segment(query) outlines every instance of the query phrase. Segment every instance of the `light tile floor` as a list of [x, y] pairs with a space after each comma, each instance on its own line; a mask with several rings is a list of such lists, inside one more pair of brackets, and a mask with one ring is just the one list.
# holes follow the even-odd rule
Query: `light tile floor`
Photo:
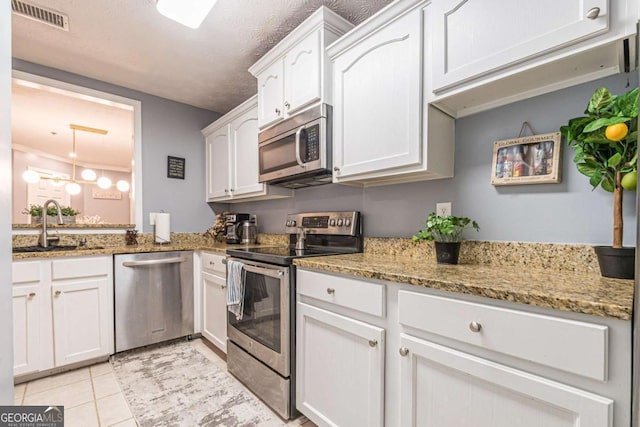
[[[46, 405], [55, 404], [64, 405], [65, 415], [65, 427], [79, 426], [84, 427], [136, 427], [137, 425], [117, 381], [112, 366], [106, 362], [87, 367], [17, 385], [14, 387], [15, 405]], [[223, 370], [227, 370], [226, 362], [199, 339], [189, 342], [197, 350]], [[286, 424], [289, 427], [317, 427], [314, 423], [303, 416]]]

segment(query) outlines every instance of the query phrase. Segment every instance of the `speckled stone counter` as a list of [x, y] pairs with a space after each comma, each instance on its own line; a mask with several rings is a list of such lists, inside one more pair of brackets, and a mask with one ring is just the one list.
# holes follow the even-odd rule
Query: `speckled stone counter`
[[[82, 224], [78, 223], [68, 224], [63, 224], [61, 225], [54, 222], [52, 223], [48, 223], [48, 228], [51, 229], [69, 229], [67, 230], [78, 229], [84, 230], [91, 229], [135, 229], [135, 224]], [[13, 224], [12, 227], [15, 230], [24, 230], [41, 229], [43, 225], [39, 224]]]
[[[63, 251], [14, 253], [13, 260], [77, 256], [84, 256], [151, 252], [193, 250], [205, 250], [224, 254], [228, 248], [232, 248], [256, 246], [275, 246], [288, 244], [287, 235], [258, 234], [258, 241], [257, 245], [228, 245], [223, 242], [217, 242], [198, 233], [171, 233], [171, 243], [161, 245], [153, 243], [153, 234], [145, 233], [138, 236], [138, 245], [125, 245], [124, 235], [102, 234], [76, 236], [72, 235], [61, 235], [59, 245], [77, 245], [79, 237], [85, 238], [87, 242], [86, 247], [79, 247], [75, 250]], [[14, 237], [13, 247], [37, 245], [38, 235], [21, 235]]]
[[[410, 255], [392, 245], [386, 253], [372, 251], [359, 254], [295, 259], [295, 265], [305, 268], [400, 283], [458, 293], [466, 294], [572, 312], [627, 320], [631, 320], [634, 282], [630, 280], [607, 279], [585, 267], [579, 272], [548, 268], [497, 260], [493, 263], [465, 263], [458, 265], [444, 265], [435, 263], [435, 255], [427, 256]], [[557, 253], [551, 244], [543, 246], [551, 246], [550, 252]], [[552, 264], [562, 263], [562, 258]]]

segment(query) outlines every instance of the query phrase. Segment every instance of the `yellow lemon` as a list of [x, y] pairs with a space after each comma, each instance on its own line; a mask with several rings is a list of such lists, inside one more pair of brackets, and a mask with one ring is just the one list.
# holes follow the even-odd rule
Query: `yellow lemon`
[[618, 123], [607, 126], [605, 133], [606, 138], [611, 141], [619, 141], [623, 139], [628, 133], [628, 126], [624, 123]]
[[635, 190], [637, 186], [638, 175], [636, 170], [630, 172], [623, 176], [621, 183], [622, 187], [627, 190]]

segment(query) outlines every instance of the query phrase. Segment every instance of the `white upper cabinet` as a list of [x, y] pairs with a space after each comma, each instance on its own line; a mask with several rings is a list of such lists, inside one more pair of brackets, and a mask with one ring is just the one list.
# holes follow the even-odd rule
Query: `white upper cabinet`
[[322, 6], [250, 68], [249, 72], [257, 78], [258, 92], [258, 127], [263, 129], [306, 108], [321, 102], [331, 104], [331, 91], [328, 82], [327, 56], [324, 47], [335, 41], [338, 37], [351, 29], [353, 25], [326, 7]]
[[517, 100], [624, 71], [624, 47], [621, 40], [634, 34], [638, 11], [638, 0], [547, 0], [510, 2], [499, 0], [443, 0], [433, 2], [429, 25], [432, 54], [432, 98], [443, 108], [459, 116], [465, 115]]
[[292, 197], [292, 190], [271, 186], [258, 182], [259, 177], [257, 107], [256, 102], [258, 97], [254, 96], [201, 131], [206, 136], [206, 201], [211, 202], [234, 202], [273, 198]]
[[448, 177], [453, 175], [453, 119], [425, 103], [423, 94], [424, 80], [423, 67], [429, 67], [425, 62], [424, 20], [428, 9], [427, 2], [413, 0], [393, 3], [330, 46], [328, 52], [332, 62], [334, 98], [334, 182], [370, 185]]

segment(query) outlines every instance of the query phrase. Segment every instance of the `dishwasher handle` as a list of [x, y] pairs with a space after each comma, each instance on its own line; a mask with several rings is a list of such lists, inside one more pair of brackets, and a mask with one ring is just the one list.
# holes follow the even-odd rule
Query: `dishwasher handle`
[[166, 264], [181, 263], [187, 261], [187, 258], [183, 257], [176, 257], [172, 258], [160, 259], [155, 260], [135, 261], [125, 261], [121, 264], [126, 267], [149, 266], [155, 265]]

